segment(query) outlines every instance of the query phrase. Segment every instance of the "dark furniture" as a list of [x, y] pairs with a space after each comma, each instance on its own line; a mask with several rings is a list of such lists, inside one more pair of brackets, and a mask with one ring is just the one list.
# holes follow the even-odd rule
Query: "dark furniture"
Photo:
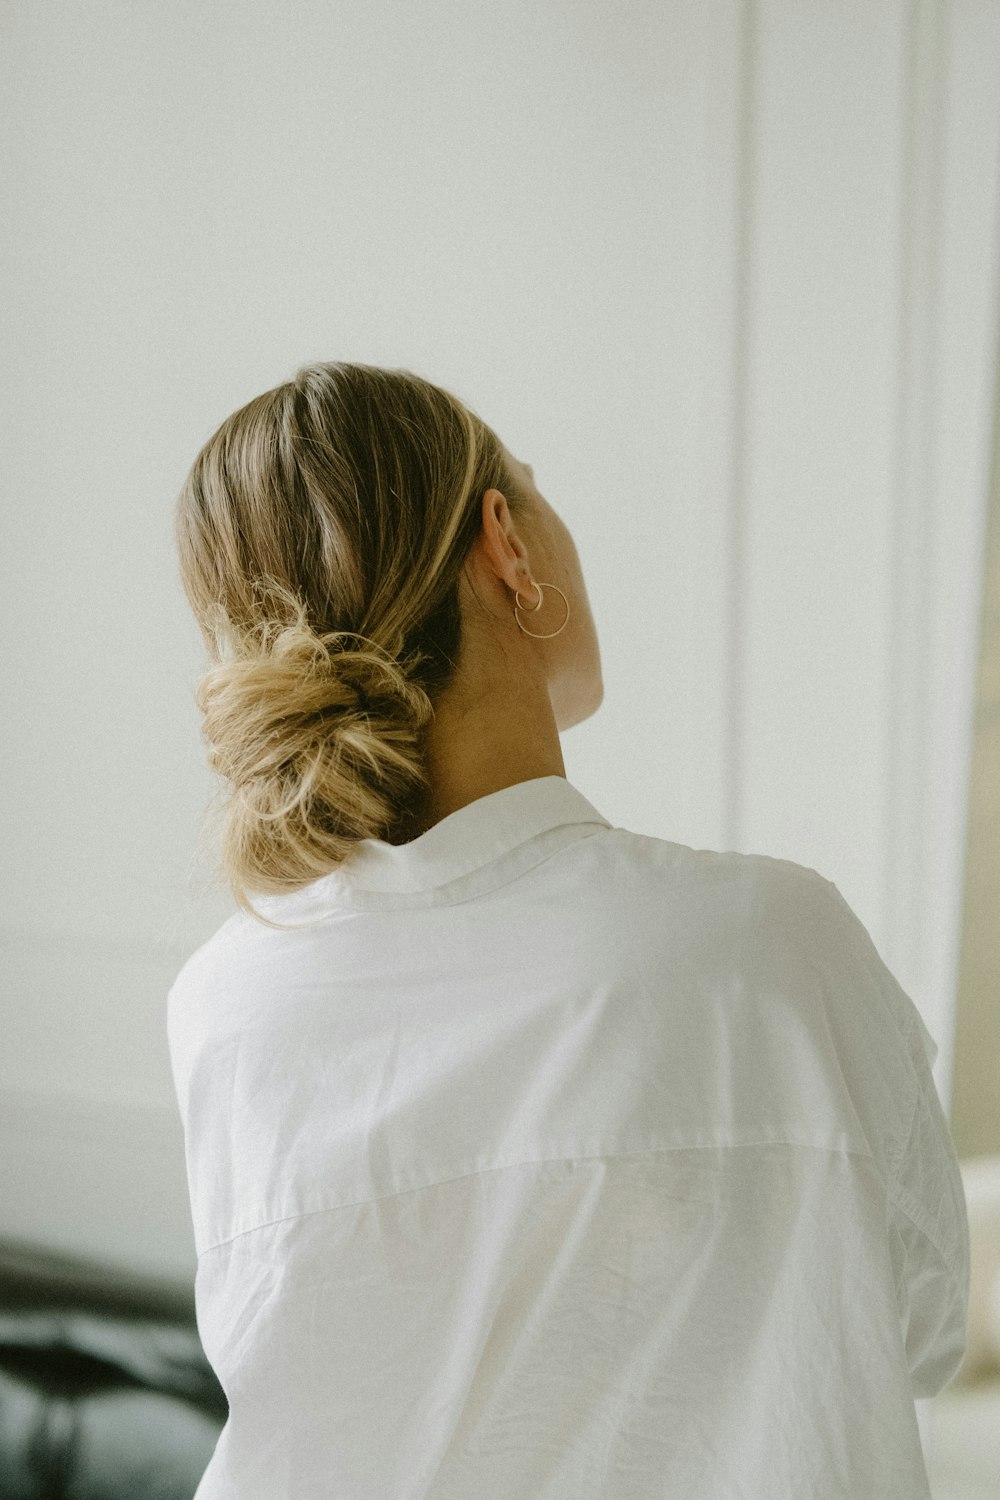
[[226, 1397], [206, 1359], [196, 1327], [193, 1292], [13, 1240], [0, 1240], [0, 1495], [3, 1500], [191, 1500], [228, 1414]]

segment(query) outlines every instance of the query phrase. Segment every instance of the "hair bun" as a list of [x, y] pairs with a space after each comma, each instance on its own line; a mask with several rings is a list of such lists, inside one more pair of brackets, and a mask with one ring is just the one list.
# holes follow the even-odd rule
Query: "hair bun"
[[433, 712], [427, 693], [408, 678], [405, 664], [374, 642], [350, 632], [315, 633], [300, 608], [291, 624], [267, 619], [245, 637], [218, 615], [214, 623], [220, 661], [203, 675], [196, 694], [211, 766], [236, 789], [225, 836], [231, 853], [252, 839], [258, 856], [281, 862], [301, 868], [305, 850], [312, 850], [316, 876], [344, 861], [359, 838], [384, 835], [426, 789], [420, 733]]
[[357, 771], [377, 769], [380, 760], [392, 760], [392, 742], [413, 737], [427, 718], [425, 694], [408, 681], [403, 666], [372, 643], [365, 647], [344, 646], [345, 632], [320, 636], [303, 622], [273, 628], [263, 640], [260, 633], [203, 675], [197, 695], [213, 768], [239, 788], [299, 771], [312, 786], [320, 760], [334, 756], [339, 762], [355, 761]]

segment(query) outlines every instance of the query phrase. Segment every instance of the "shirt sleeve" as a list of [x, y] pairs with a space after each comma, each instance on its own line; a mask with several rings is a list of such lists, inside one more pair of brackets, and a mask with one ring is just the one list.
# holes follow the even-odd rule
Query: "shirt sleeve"
[[955, 1149], [931, 1070], [939, 1050], [918, 1010], [883, 962], [863, 925], [831, 882], [843, 915], [848, 919], [884, 999], [899, 1021], [912, 1081], [912, 1113], [887, 1182], [889, 1247], [914, 1398], [929, 1398], [939, 1393], [955, 1376], [966, 1354], [970, 1277], [970, 1235], [964, 1187]]

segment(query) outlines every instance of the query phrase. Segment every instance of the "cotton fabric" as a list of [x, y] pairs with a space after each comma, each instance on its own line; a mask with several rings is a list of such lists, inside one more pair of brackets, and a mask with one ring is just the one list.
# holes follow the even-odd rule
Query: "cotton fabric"
[[366, 839], [343, 867], [291, 896], [254, 897], [262, 914], [297, 927], [278, 933], [238, 911], [186, 961], [168, 995], [166, 1030], [184, 1140], [197, 1263], [195, 1291], [199, 1335], [231, 1409], [194, 1500], [790, 1500], [919, 1500], [930, 1495], [913, 1399], [937, 1394], [956, 1374], [965, 1350], [969, 1281], [969, 1224], [960, 1171], [931, 1072], [937, 1044], [835, 885], [809, 867], [767, 856], [697, 849], [614, 826], [563, 776], [524, 780], [464, 806], [404, 846]]

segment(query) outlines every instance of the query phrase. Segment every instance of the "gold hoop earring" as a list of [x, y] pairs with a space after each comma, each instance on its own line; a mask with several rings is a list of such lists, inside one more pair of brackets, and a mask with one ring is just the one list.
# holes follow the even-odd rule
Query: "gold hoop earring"
[[[515, 591], [515, 601], [514, 609], [515, 621], [522, 632], [534, 638], [545, 639], [559, 634], [565, 627], [569, 620], [570, 610], [569, 603], [563, 591], [553, 584], [543, 585], [537, 582], [533, 584], [538, 591], [538, 603], [533, 606], [526, 606], [520, 602], [520, 592]], [[537, 612], [542, 607], [543, 601], [542, 589], [546, 587], [552, 588], [563, 597], [566, 608], [566, 617], [558, 629], [548, 633], [536, 633], [526, 629], [517, 618], [518, 608], [529, 609], [533, 612]]]

